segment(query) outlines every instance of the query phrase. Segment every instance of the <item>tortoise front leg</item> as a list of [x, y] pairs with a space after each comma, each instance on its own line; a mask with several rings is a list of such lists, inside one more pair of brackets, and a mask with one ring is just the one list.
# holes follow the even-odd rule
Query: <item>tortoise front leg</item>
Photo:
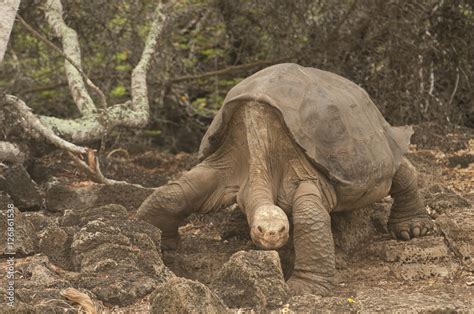
[[334, 243], [331, 230], [330, 216], [328, 210], [324, 205], [319, 187], [310, 181], [305, 181], [300, 184], [295, 193], [292, 213], [293, 217], [295, 260], [295, 264], [293, 273], [287, 283], [295, 294], [311, 293], [321, 295], [326, 295], [332, 286], [335, 270], [335, 254]]
[[409, 240], [410, 238], [419, 237], [424, 235], [433, 228], [433, 223], [425, 208], [418, 191], [417, 182], [416, 170], [406, 158], [404, 158], [392, 181], [390, 193], [394, 200], [388, 223], [388, 227], [393, 237], [405, 240]]
[[162, 244], [163, 249], [176, 249], [179, 243], [179, 237], [178, 228], [181, 222], [193, 212], [208, 212], [222, 206], [225, 199], [225, 176], [217, 170], [204, 163], [198, 165], [183, 175], [178, 179], [160, 187], [147, 198], [142, 204], [138, 210], [137, 217], [158, 227], [162, 232]]

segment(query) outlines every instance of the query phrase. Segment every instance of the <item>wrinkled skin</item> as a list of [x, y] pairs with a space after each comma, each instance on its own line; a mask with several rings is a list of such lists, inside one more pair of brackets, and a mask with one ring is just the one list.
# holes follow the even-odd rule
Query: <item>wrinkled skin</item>
[[[153, 224], [162, 230], [164, 248], [175, 248], [179, 242], [178, 225], [192, 212], [205, 213], [223, 208], [236, 202], [246, 215], [250, 228], [252, 241], [262, 249], [278, 249], [287, 242], [292, 227], [295, 253], [295, 266], [288, 283], [295, 294], [311, 293], [325, 296], [330, 291], [335, 271], [335, 261], [334, 244], [331, 232], [330, 212], [341, 210], [337, 203], [348, 204], [355, 202], [365, 204], [363, 198], [351, 199], [346, 195], [337, 195], [337, 190], [321, 172], [314, 167], [300, 147], [293, 142], [279, 112], [270, 106], [249, 100], [236, 106], [220, 147], [198, 165], [177, 180], [159, 188], [138, 209], [138, 217]], [[417, 191], [415, 169], [405, 158], [392, 179], [390, 193], [395, 199], [389, 222], [389, 229], [396, 238], [406, 240], [424, 235], [433, 227]], [[293, 226], [289, 225], [288, 216], [292, 218]]]

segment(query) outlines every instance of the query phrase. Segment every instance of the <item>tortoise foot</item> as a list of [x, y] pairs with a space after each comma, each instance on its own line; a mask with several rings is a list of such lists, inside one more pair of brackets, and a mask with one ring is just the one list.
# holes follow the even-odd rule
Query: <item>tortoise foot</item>
[[329, 288], [323, 285], [316, 282], [298, 278], [291, 277], [287, 282], [288, 285], [291, 291], [292, 295], [299, 295], [310, 294], [323, 296], [327, 296], [329, 293]]
[[391, 234], [394, 239], [408, 240], [426, 235], [430, 233], [433, 229], [433, 222], [430, 216], [425, 212], [419, 213], [413, 217], [397, 218], [391, 216], [388, 223], [388, 228]]

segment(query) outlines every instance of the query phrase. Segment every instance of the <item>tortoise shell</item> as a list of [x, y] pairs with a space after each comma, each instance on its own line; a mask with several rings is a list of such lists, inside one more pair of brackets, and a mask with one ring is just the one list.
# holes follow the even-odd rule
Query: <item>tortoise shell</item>
[[411, 127], [393, 127], [384, 118], [365, 90], [347, 79], [332, 73], [291, 63], [285, 63], [268, 67], [243, 80], [230, 90], [201, 142], [199, 157], [201, 161], [218, 149], [223, 140], [228, 122], [232, 117], [233, 108], [246, 102], [253, 101], [270, 105], [278, 110], [292, 138], [315, 166], [327, 176], [339, 190], [343, 189], [345, 194], [361, 195], [361, 191], [379, 187], [387, 192], [404, 153], [408, 150], [410, 138], [413, 132]]

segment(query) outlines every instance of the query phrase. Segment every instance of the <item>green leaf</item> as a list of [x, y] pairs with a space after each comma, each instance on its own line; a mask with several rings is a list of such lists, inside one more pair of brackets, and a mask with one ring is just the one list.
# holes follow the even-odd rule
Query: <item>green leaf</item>
[[125, 87], [123, 85], [119, 85], [115, 87], [114, 87], [112, 91], [111, 90], [111, 95], [114, 97], [121, 97], [125, 95], [126, 95], [127, 91]]
[[128, 59], [128, 51], [120, 51], [122, 52], [117, 52], [115, 55], [115, 59], [118, 61], [124, 61]]
[[132, 67], [128, 64], [123, 64], [115, 66], [115, 70], [125, 72], [130, 70], [131, 68]]

